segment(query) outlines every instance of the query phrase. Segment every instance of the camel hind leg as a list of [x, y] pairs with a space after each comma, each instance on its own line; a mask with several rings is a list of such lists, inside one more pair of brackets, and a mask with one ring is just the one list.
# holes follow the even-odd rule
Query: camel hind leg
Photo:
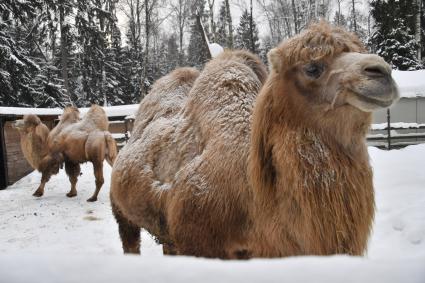
[[97, 201], [97, 198], [101, 188], [104, 182], [103, 171], [103, 161], [94, 161], [93, 164], [95, 179], [96, 188], [94, 194], [86, 201], [91, 202]]
[[119, 227], [119, 233], [121, 240], [124, 253], [140, 254], [140, 227], [137, 226], [131, 223], [125, 218], [124, 218], [120, 212], [112, 202], [112, 210], [116, 220]]
[[77, 163], [73, 163], [69, 161], [66, 161], [65, 164], [65, 170], [69, 178], [71, 185], [71, 190], [65, 195], [68, 197], [73, 197], [77, 195], [76, 185], [78, 180], [78, 176], [80, 175], [80, 170], [81, 172], [80, 165]]
[[114, 163], [118, 153], [117, 150], [117, 146], [115, 141], [111, 134], [108, 132], [104, 132], [105, 138], [105, 143], [106, 153], [105, 158], [110, 166], [112, 167]]

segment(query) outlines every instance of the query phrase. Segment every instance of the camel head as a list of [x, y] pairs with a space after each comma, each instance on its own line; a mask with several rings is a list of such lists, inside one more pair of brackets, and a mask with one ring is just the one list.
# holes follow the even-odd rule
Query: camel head
[[25, 135], [34, 131], [37, 126], [40, 125], [41, 121], [38, 116], [30, 114], [31, 115], [26, 115], [22, 118], [24, 119], [16, 120], [14, 124], [14, 128], [18, 130], [21, 135]]
[[47, 126], [43, 124], [39, 118], [35, 115], [30, 115], [25, 115], [23, 119], [15, 121], [14, 127], [19, 131], [21, 139], [21, 148], [24, 155], [27, 160], [34, 169], [39, 169], [40, 160], [45, 157], [47, 153], [47, 138], [49, 134], [49, 130]]
[[309, 115], [313, 120], [321, 120], [343, 107], [345, 113], [359, 111], [369, 113], [375, 110], [390, 107], [399, 97], [397, 87], [391, 76], [391, 68], [381, 57], [367, 53], [365, 47], [355, 35], [340, 28], [332, 27], [323, 21], [312, 26], [304, 32], [284, 42], [279, 46], [269, 52], [268, 56], [271, 67], [272, 76], [285, 83], [280, 86], [281, 95], [288, 95], [293, 105], [297, 105], [298, 109]]

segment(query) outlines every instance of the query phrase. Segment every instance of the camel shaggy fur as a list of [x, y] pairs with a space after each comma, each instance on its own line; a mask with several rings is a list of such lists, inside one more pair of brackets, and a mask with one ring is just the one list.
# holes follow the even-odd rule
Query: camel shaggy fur
[[[270, 74], [265, 82], [266, 72], [263, 65], [254, 55], [239, 51], [227, 51], [208, 63], [197, 78], [179, 70], [168, 75], [157, 82], [148, 96], [141, 102], [134, 133], [129, 142], [120, 152], [112, 172], [111, 195], [112, 208], [118, 223], [124, 252], [140, 253], [140, 228], [146, 229], [164, 245], [164, 253], [225, 258], [277, 257], [297, 255], [324, 255], [344, 253], [361, 256], [365, 251], [374, 215], [374, 198], [371, 169], [364, 139], [371, 122], [371, 111], [390, 106], [398, 97], [397, 87], [391, 77], [391, 68], [379, 56], [366, 54], [364, 47], [355, 35], [322, 22], [312, 26], [301, 34], [284, 42], [269, 53]], [[150, 112], [145, 116], [146, 106], [152, 101]], [[175, 105], [166, 105], [171, 99]]]
[[67, 107], [61, 116], [58, 125], [49, 132], [48, 128], [43, 124], [37, 116], [33, 115], [26, 115], [23, 120], [18, 120], [15, 126], [19, 129], [21, 137], [21, 147], [24, 155], [32, 167], [42, 173], [42, 177], [40, 185], [33, 195], [39, 197], [43, 195], [45, 185], [52, 175], [56, 174], [65, 162], [65, 169], [71, 183], [71, 189], [67, 194], [68, 197], [73, 197], [77, 195], [76, 185], [78, 177], [80, 174], [80, 163], [89, 162], [93, 164], [96, 185], [96, 189], [93, 195], [87, 201], [96, 201], [99, 192], [104, 182], [103, 173], [103, 162], [105, 158], [112, 167], [117, 154], [116, 142], [108, 131], [108, 120], [104, 111], [100, 106], [93, 105], [81, 120], [78, 108], [72, 107]]

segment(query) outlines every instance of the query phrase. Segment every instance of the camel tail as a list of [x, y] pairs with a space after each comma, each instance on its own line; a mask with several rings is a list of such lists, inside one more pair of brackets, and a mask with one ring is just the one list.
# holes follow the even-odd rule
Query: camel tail
[[117, 148], [116, 142], [115, 141], [111, 134], [109, 132], [105, 132], [105, 138], [107, 150], [106, 157], [106, 159], [110, 166], [112, 167], [114, 163], [118, 153]]

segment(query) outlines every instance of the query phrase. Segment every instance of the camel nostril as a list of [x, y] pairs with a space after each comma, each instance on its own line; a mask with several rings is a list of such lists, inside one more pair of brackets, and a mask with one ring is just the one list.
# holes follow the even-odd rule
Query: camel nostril
[[374, 66], [368, 66], [363, 69], [363, 71], [367, 76], [374, 77], [382, 77], [387, 76], [390, 74], [388, 70], [383, 66], [376, 65]]

